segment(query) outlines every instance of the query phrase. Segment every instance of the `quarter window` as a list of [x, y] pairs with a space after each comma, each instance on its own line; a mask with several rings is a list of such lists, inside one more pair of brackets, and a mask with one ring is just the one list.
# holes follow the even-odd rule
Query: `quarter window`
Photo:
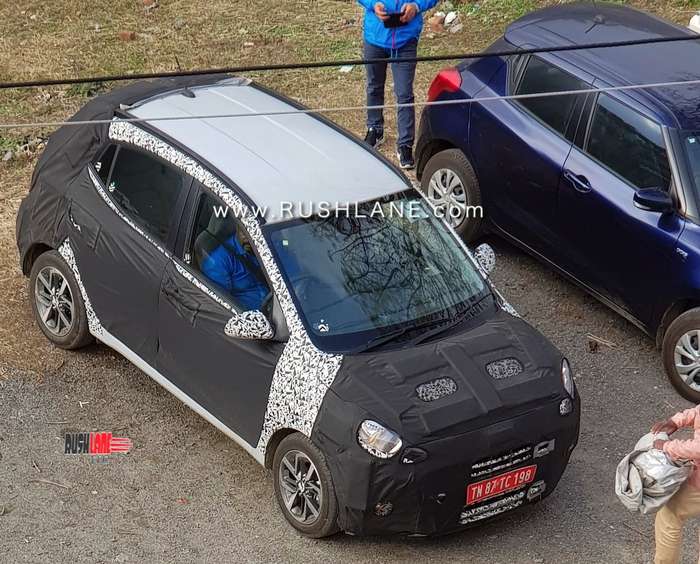
[[657, 188], [669, 190], [671, 181], [671, 174], [668, 156], [660, 125], [607, 95], [603, 93], [599, 98], [593, 118], [587, 148], [588, 153], [637, 188]]
[[[588, 85], [583, 81], [555, 66], [548, 63], [534, 55], [530, 59], [515, 94], [521, 95], [586, 89]], [[572, 94], [564, 95], [520, 99], [519, 103], [548, 125], [561, 134], [565, 134], [576, 100], [581, 95]]]
[[270, 291], [259, 262], [253, 251], [252, 244], [240, 222], [234, 217], [234, 213], [214, 197], [209, 194], [203, 194], [198, 205], [197, 215], [189, 247], [190, 261], [192, 267], [203, 275], [211, 284], [230, 296], [237, 308], [242, 311], [251, 310], [261, 310], [266, 297]]
[[94, 163], [95, 169], [102, 181], [105, 186], [107, 183], [113, 160], [116, 152], [117, 146], [113, 144], [105, 149], [98, 160]]
[[164, 162], [138, 151], [123, 147], [119, 151], [108, 185], [108, 189], [114, 199], [122, 208], [148, 231], [162, 241], [167, 240], [178, 201], [189, 178]]

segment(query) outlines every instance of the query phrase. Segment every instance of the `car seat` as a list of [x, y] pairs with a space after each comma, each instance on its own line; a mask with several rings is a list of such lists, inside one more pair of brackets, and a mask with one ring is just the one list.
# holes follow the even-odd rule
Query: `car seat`
[[236, 222], [229, 217], [218, 217], [214, 214], [212, 214], [205, 229], [198, 234], [193, 245], [193, 258], [195, 268], [201, 272], [204, 262], [211, 254], [215, 250], [227, 241], [236, 231]]

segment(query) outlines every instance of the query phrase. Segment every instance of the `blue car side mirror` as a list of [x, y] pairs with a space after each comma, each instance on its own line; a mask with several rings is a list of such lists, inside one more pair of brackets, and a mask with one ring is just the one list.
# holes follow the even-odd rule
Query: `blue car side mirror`
[[635, 192], [634, 201], [635, 206], [643, 210], [655, 212], [664, 213], [672, 211], [674, 207], [673, 201], [670, 194], [666, 191], [658, 188], [650, 188], [646, 189], [641, 189]]

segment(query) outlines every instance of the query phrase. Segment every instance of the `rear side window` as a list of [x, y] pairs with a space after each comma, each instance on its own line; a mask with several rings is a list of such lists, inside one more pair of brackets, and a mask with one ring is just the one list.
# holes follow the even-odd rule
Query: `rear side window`
[[671, 174], [668, 156], [660, 125], [607, 95], [601, 94], [594, 113], [586, 152], [637, 188], [657, 188], [669, 190], [671, 182]]
[[117, 156], [109, 182], [108, 189], [114, 199], [128, 214], [148, 231], [162, 241], [167, 241], [171, 224], [178, 201], [185, 187], [187, 180], [186, 176], [164, 162], [139, 151], [122, 147]]
[[[581, 90], [588, 88], [587, 84], [574, 76], [553, 65], [533, 55], [529, 60], [516, 91], [517, 95], [554, 92], [559, 91]], [[519, 103], [548, 125], [561, 134], [565, 134], [575, 104], [580, 95], [565, 95], [520, 99]]]

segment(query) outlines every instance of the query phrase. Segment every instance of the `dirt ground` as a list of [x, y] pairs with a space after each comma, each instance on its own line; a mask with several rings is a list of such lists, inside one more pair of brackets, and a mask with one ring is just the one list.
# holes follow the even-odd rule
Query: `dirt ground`
[[[395, 561], [437, 558], [475, 562], [648, 562], [653, 541], [652, 520], [628, 514], [613, 497], [612, 482], [616, 462], [652, 421], [685, 406], [666, 381], [653, 343], [632, 326], [543, 267], [503, 243], [495, 242], [499, 257], [495, 279], [508, 298], [573, 361], [584, 404], [582, 440], [556, 493], [541, 505], [475, 531], [431, 541], [338, 537], [325, 542], [306, 541], [293, 533], [275, 508], [270, 478], [245, 453], [116, 354], [98, 345], [76, 354], [59, 351], [48, 344], [32, 321], [25, 279], [18, 270], [14, 228], [16, 210], [26, 190], [37, 154], [17, 154], [21, 144], [51, 131], [38, 127], [0, 131], [0, 160], [10, 150], [15, 157], [0, 164], [0, 432], [0, 562], [265, 561]], [[161, 0], [158, 7], [147, 12], [141, 0], [34, 2], [0, 4], [0, 80], [177, 69], [251, 63], [350, 58], [360, 55], [361, 12], [351, 0], [279, 1], [272, 5], [215, 0], [205, 3]], [[420, 48], [425, 54], [479, 50], [499, 35], [508, 22], [531, 8], [553, 3], [525, 0], [487, 0], [457, 3], [464, 29], [458, 34], [425, 35]], [[334, 69], [253, 76], [312, 107], [362, 104], [363, 72], [357, 67], [347, 74]], [[32, 122], [66, 118], [94, 93], [94, 87], [0, 91], [0, 123]], [[65, 430], [111, 430], [134, 440], [134, 452], [99, 465], [62, 454]], [[700, 2], [635, 0], [634, 4], [685, 24]], [[419, 67], [416, 92], [422, 100], [438, 63]], [[364, 127], [362, 114], [338, 114], [329, 116], [360, 135]], [[617, 347], [589, 354], [586, 335], [591, 333], [612, 341]], [[697, 532], [689, 530], [685, 544], [688, 563], [697, 552]], [[119, 31], [135, 31], [132, 41], [119, 40]]]

